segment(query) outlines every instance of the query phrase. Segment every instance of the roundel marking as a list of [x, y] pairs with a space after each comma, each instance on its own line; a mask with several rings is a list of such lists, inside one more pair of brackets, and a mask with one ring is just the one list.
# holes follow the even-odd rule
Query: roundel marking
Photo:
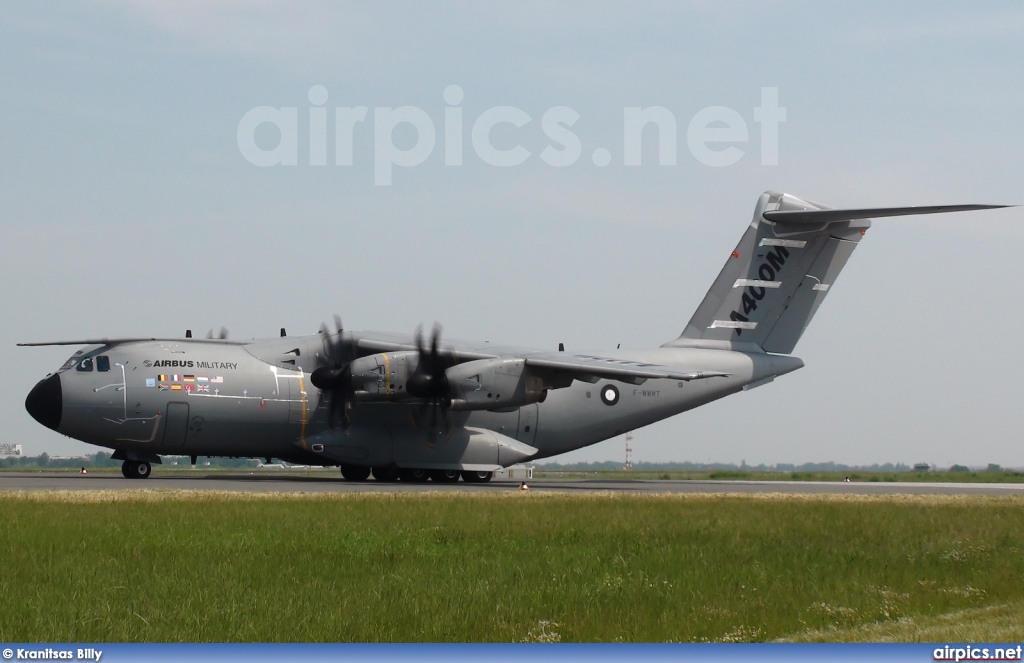
[[616, 404], [619, 400], [619, 390], [613, 385], [609, 384], [602, 387], [600, 393], [601, 400], [607, 405], [612, 406]]

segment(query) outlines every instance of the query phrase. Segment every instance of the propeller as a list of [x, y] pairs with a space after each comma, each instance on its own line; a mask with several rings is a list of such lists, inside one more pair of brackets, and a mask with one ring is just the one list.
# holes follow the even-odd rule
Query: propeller
[[352, 387], [352, 377], [350, 363], [352, 354], [343, 337], [343, 325], [340, 316], [335, 315], [334, 319], [337, 331], [332, 335], [326, 324], [322, 324], [320, 330], [325, 339], [326, 363], [313, 371], [310, 375], [310, 381], [327, 396], [330, 426], [334, 427], [340, 417], [343, 427], [347, 430], [350, 422], [348, 414], [354, 399], [354, 391]]
[[207, 339], [216, 339], [224, 340], [228, 339], [228, 330], [222, 326], [217, 337], [214, 336], [212, 327], [208, 332], [206, 336]]
[[452, 363], [451, 358], [438, 350], [442, 328], [436, 323], [433, 328], [429, 349], [424, 346], [422, 327], [416, 329], [416, 344], [419, 357], [416, 368], [406, 382], [406, 390], [409, 395], [423, 400], [421, 415], [429, 408], [431, 413], [429, 432], [432, 434], [440, 418], [447, 422], [451, 401], [446, 371]]

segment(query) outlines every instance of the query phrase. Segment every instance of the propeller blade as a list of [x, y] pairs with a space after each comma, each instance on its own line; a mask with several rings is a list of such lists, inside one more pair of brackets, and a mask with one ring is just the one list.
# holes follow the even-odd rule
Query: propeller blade
[[[406, 382], [406, 390], [409, 395], [421, 399], [419, 414], [420, 425], [427, 425], [427, 440], [432, 441], [437, 434], [450, 427], [450, 417], [451, 397], [446, 371], [451, 361], [446, 354], [442, 353], [440, 346], [443, 329], [440, 324], [434, 323], [428, 348], [424, 342], [422, 325], [418, 326], [414, 334], [418, 357], [416, 367]], [[428, 408], [430, 412], [428, 420], [427, 413]]]
[[442, 330], [439, 324], [435, 323], [432, 333], [431, 346], [431, 354], [435, 361], [438, 357], [438, 348], [440, 336]]
[[344, 341], [342, 318], [335, 313], [334, 320], [337, 331], [331, 332], [326, 323], [320, 325], [320, 332], [324, 337], [325, 354], [324, 364], [315, 369], [310, 375], [310, 382], [323, 392], [327, 400], [329, 426], [334, 429], [340, 419], [343, 429], [348, 430], [350, 423], [349, 413], [354, 403], [354, 392], [350, 364], [355, 352], [349, 352]]
[[414, 333], [414, 336], [418, 353], [422, 359], [424, 352], [423, 340], [422, 325], [418, 325]]

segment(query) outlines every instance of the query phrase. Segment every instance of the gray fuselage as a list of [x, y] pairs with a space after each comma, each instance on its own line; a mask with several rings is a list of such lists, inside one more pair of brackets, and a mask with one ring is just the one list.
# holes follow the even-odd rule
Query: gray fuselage
[[[331, 426], [323, 394], [310, 383], [309, 374], [324, 360], [323, 334], [238, 343], [215, 340], [147, 341], [88, 346], [78, 351], [50, 380], [48, 389], [60, 391], [60, 413], [36, 419], [65, 435], [92, 444], [119, 450], [129, 458], [147, 459], [161, 454], [277, 458], [311, 464], [451, 468], [497, 467], [567, 452], [619, 435], [736, 392], [747, 386], [799, 368], [803, 362], [793, 357], [710, 349], [663, 348], [640, 352], [604, 351], [602, 357], [725, 372], [729, 376], [692, 382], [661, 379], [632, 384], [604, 378], [592, 383], [576, 380], [564, 388], [550, 390], [543, 402], [508, 408], [448, 413], [445, 423], [432, 433], [433, 414], [423, 404], [390, 402], [358, 403], [351, 409], [349, 427]], [[516, 350], [516, 355], [529, 357], [529, 351]]]

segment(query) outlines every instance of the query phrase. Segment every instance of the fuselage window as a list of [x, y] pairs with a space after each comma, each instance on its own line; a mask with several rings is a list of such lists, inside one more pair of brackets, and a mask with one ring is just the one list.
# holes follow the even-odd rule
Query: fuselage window
[[96, 365], [97, 371], [106, 372], [110, 370], [110, 361], [108, 356], [98, 356], [96, 359]]
[[78, 363], [77, 370], [83, 372], [89, 372], [93, 370], [93, 358], [89, 357], [84, 358]]

